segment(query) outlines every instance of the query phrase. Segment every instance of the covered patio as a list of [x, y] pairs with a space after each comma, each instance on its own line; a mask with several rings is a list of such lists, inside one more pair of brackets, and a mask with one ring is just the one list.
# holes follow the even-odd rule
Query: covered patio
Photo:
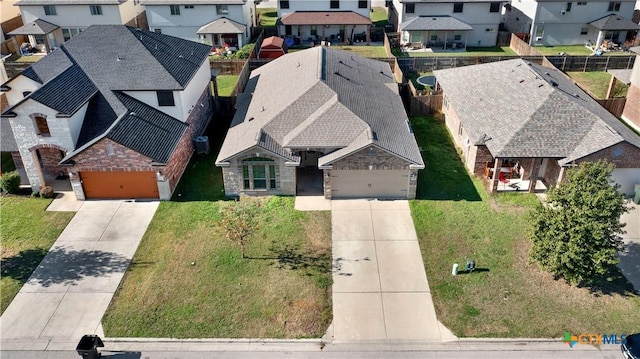
[[[549, 166], [549, 163], [556, 160], [545, 158], [496, 158], [492, 161], [487, 161], [484, 170], [484, 178], [489, 181], [489, 192], [526, 192], [533, 193], [546, 191], [547, 187], [541, 179], [550, 178], [547, 175], [547, 166], [552, 168], [556, 166]], [[551, 182], [555, 179], [554, 177]]]
[[595, 44], [594, 51], [603, 50], [618, 50], [623, 49], [625, 41], [632, 36], [636, 34], [640, 26], [632, 21], [615, 14], [611, 14], [596, 20], [589, 23], [589, 26], [595, 28], [598, 32], [597, 39]]
[[[20, 49], [21, 55], [36, 55], [38, 54], [45, 55], [51, 52], [54, 48], [58, 46], [54, 34], [55, 31], [60, 29], [59, 26], [40, 19], [38, 19], [33, 22], [28, 23], [8, 33], [8, 35], [13, 37], [16, 47]], [[23, 35], [28, 37], [29, 41], [28, 43], [18, 44], [16, 38], [19, 35]]]
[[278, 21], [279, 35], [286, 38], [299, 39], [295, 44], [309, 42], [314, 44], [318, 44], [322, 41], [341, 43], [346, 43], [363, 42], [370, 43], [370, 35], [371, 21], [369, 18], [352, 11], [298, 11], [284, 15]]
[[232, 51], [234, 51], [244, 46], [244, 36], [247, 26], [232, 20], [225, 17], [222, 17], [201, 27], [197, 32], [203, 42], [219, 48], [227, 48]]
[[401, 44], [413, 50], [426, 48], [459, 49], [467, 49], [468, 33], [473, 30], [472, 26], [451, 16], [440, 15], [436, 16], [421, 16], [412, 18], [400, 25], [402, 33]]

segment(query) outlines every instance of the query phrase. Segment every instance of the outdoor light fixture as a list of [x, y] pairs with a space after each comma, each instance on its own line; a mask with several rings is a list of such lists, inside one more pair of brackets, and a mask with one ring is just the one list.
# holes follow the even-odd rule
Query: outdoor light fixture
[[373, 165], [369, 165], [368, 168], [369, 170], [373, 170]]

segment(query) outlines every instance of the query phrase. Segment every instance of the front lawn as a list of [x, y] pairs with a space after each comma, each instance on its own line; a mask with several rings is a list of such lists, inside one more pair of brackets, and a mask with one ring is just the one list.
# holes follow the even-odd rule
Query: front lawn
[[460, 51], [440, 52], [427, 52], [421, 51], [405, 52], [397, 54], [400, 57], [470, 57], [493, 56], [518, 56], [510, 47], [506, 46], [502, 47], [496, 46], [494, 47], [468, 47], [465, 52]]
[[225, 203], [221, 170], [214, 165], [216, 154], [225, 135], [229, 120], [214, 117], [208, 133], [212, 151], [210, 155], [194, 156], [174, 194], [173, 201], [161, 203], [103, 320], [106, 335], [112, 337], [230, 338], [290, 338], [319, 337], [323, 335], [332, 319], [331, 300], [331, 229], [329, 212], [301, 212], [294, 210], [294, 197], [266, 197], [259, 218], [260, 227], [246, 247], [247, 260], [240, 258], [240, 247], [227, 239], [219, 221], [219, 207]]
[[[599, 71], [601, 72], [566, 72], [579, 86], [599, 99], [605, 99], [612, 75], [607, 72]], [[612, 97], [625, 97], [629, 86], [617, 80]]]
[[[527, 236], [529, 226], [526, 220], [527, 213], [539, 204], [533, 195], [520, 193], [488, 195], [480, 179], [468, 177], [443, 123], [428, 117], [412, 118], [412, 126], [428, 166], [419, 175], [418, 193], [421, 200], [411, 201], [412, 214], [418, 235], [426, 271], [439, 320], [459, 337], [522, 337], [555, 338], [564, 336], [564, 332], [579, 333], [625, 333], [637, 331], [640, 320], [640, 296], [633, 294], [629, 283], [622, 278], [616, 278], [598, 288], [580, 288], [572, 287], [542, 271], [536, 265], [528, 263], [528, 252], [531, 244]], [[463, 270], [467, 259], [475, 260], [477, 269], [474, 273], [451, 276], [452, 263], [458, 263]]]
[[48, 212], [44, 210], [51, 203], [51, 199], [33, 198], [5, 195], [0, 198], [0, 236], [2, 240], [1, 256], [0, 303], [0, 313], [6, 309], [62, 231], [75, 214], [71, 212]]
[[239, 75], [217, 75], [218, 95], [220, 96], [227, 97], [231, 95], [235, 87], [239, 77]]

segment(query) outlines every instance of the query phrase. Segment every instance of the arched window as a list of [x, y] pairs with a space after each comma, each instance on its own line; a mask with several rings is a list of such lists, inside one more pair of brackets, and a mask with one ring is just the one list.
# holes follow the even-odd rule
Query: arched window
[[242, 161], [243, 187], [246, 190], [254, 189], [257, 190], [269, 190], [277, 188], [276, 173], [276, 168], [275, 163], [272, 159], [261, 157], [252, 157]]

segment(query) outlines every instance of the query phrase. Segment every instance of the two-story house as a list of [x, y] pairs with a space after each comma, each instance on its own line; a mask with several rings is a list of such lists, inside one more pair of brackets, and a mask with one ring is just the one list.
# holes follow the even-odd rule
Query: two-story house
[[123, 25], [146, 28], [146, 19], [143, 6], [136, 0], [19, 0], [15, 6], [19, 6], [24, 25], [8, 34], [11, 35], [28, 35], [31, 52], [40, 53], [48, 53], [53, 49], [75, 36], [88, 27], [94, 25]]
[[629, 50], [636, 54], [636, 57], [630, 78], [630, 85], [627, 94], [627, 98], [621, 118], [638, 131], [640, 131], [640, 47], [634, 47]]
[[254, 14], [255, 6], [253, 1], [243, 0], [139, 0], [145, 6], [150, 30], [156, 32], [194, 41], [199, 41], [217, 47], [225, 46], [239, 48], [248, 43], [251, 35], [252, 21]]
[[194, 150], [194, 139], [202, 134], [211, 116], [212, 108], [209, 60], [210, 46], [148, 31], [120, 25], [97, 25], [88, 28], [18, 75], [2, 85], [1, 90], [8, 103], [1, 116], [2, 134], [1, 151], [11, 152], [17, 169], [28, 181], [34, 192], [58, 178], [69, 177], [76, 199], [123, 198], [152, 198], [169, 199]]
[[557, 45], [598, 44], [598, 47], [605, 40], [620, 44], [634, 36], [639, 26], [630, 20], [634, 12], [635, 0], [607, 1], [561, 1], [513, 0], [507, 8], [505, 16], [505, 26], [511, 32], [528, 34], [529, 44], [551, 46]]
[[372, 23], [370, 19], [371, 5], [371, 0], [319, 0], [315, 1], [295, 0], [278, 0], [278, 32], [280, 36], [297, 38], [303, 41], [319, 41], [323, 40], [344, 42], [370, 41], [370, 28]]
[[502, 21], [502, 1], [476, 0], [393, 0], [389, 9], [389, 17], [392, 23], [397, 24], [398, 29], [401, 33], [401, 43], [419, 43], [429, 47], [455, 48], [471, 46], [484, 47], [495, 46], [500, 22]]

